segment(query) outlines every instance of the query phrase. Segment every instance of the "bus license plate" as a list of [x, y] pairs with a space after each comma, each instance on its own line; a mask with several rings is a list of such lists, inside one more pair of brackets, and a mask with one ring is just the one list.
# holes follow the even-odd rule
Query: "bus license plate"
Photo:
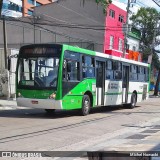
[[38, 104], [38, 101], [36, 101], [32, 100], [31, 103], [34, 104]]

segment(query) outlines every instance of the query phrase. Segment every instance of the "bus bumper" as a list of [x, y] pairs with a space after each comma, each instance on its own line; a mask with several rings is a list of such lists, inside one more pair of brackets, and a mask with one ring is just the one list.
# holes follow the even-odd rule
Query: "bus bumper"
[[22, 98], [17, 98], [17, 106], [28, 107], [33, 108], [48, 109], [62, 109], [62, 102], [61, 100], [47, 99], [38, 99]]

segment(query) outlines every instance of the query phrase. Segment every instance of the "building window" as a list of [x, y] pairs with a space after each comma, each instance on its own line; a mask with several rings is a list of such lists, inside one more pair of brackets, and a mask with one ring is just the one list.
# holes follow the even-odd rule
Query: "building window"
[[36, 1], [36, 6], [41, 6], [42, 4]]
[[120, 22], [124, 22], [124, 16], [120, 15], [119, 16], [119, 20]]
[[110, 44], [109, 49], [113, 49], [114, 39], [114, 37], [112, 36], [110, 36]]
[[134, 45], [132, 49], [134, 51], [136, 51], [136, 47]]
[[33, 11], [29, 10], [28, 11], [28, 15], [33, 15]]
[[122, 48], [123, 40], [119, 38], [119, 45], [118, 50], [121, 51], [122, 51]]
[[3, 9], [6, 9], [18, 12], [22, 12], [22, 7], [21, 7], [14, 3], [11, 2], [7, 4], [8, 3], [5, 3], [3, 5]]
[[34, 0], [28, 0], [28, 3], [34, 5]]
[[110, 9], [109, 14], [110, 17], [115, 18], [115, 11]]
[[8, 9], [9, 5], [8, 3], [3, 3], [2, 9], [3, 8], [4, 9]]
[[129, 50], [130, 49], [130, 45], [128, 44], [126, 44], [126, 49]]

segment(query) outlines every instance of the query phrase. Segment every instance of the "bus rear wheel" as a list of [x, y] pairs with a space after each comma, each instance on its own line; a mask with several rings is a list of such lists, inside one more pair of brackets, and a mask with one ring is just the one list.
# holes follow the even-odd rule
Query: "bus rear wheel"
[[54, 114], [55, 113], [55, 109], [45, 109], [46, 113], [49, 114]]
[[132, 109], [136, 106], [137, 98], [137, 97], [135, 93], [132, 93], [131, 99], [131, 103], [129, 104], [129, 108]]
[[90, 97], [88, 95], [84, 95], [82, 100], [82, 104], [81, 115], [85, 116], [89, 114], [90, 113], [91, 105]]

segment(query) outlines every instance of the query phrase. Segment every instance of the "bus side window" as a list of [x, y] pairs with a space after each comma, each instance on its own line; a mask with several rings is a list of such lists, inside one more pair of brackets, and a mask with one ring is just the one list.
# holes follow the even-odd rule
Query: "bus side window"
[[83, 70], [82, 74], [83, 72], [82, 77], [85, 78], [91, 78], [95, 77], [95, 63], [94, 58], [93, 58], [89, 56], [82, 56], [82, 72]]
[[121, 65], [122, 67], [121, 62], [115, 61], [114, 64], [114, 79], [117, 80], [121, 80], [122, 78], [122, 70], [121, 67], [122, 69]]
[[63, 80], [66, 81], [79, 81], [80, 79], [80, 62], [79, 64], [80, 58], [80, 54], [76, 52], [69, 51], [65, 51], [64, 57], [63, 68]]
[[144, 68], [145, 76], [145, 82], [149, 81], [148, 80], [148, 68], [146, 67]]
[[139, 79], [139, 75], [140, 71], [139, 70], [139, 66], [136, 66], [136, 73], [135, 80], [138, 81]]
[[130, 80], [137, 81], [137, 66], [135, 65], [130, 65]]
[[149, 76], [149, 71], [147, 67], [145, 69], [145, 81], [148, 82], [149, 81], [149, 77], [148, 74]]
[[113, 65], [111, 60], [107, 60], [106, 65], [106, 79], [113, 79], [113, 69], [112, 71]]
[[67, 61], [66, 77], [66, 80], [69, 81], [79, 81], [80, 79], [79, 80], [80, 75], [79, 77], [80, 73], [79, 66], [79, 62], [75, 61], [69, 61], [71, 60]]
[[138, 81], [139, 80], [140, 81], [144, 81], [144, 72], [143, 67], [139, 66]]

